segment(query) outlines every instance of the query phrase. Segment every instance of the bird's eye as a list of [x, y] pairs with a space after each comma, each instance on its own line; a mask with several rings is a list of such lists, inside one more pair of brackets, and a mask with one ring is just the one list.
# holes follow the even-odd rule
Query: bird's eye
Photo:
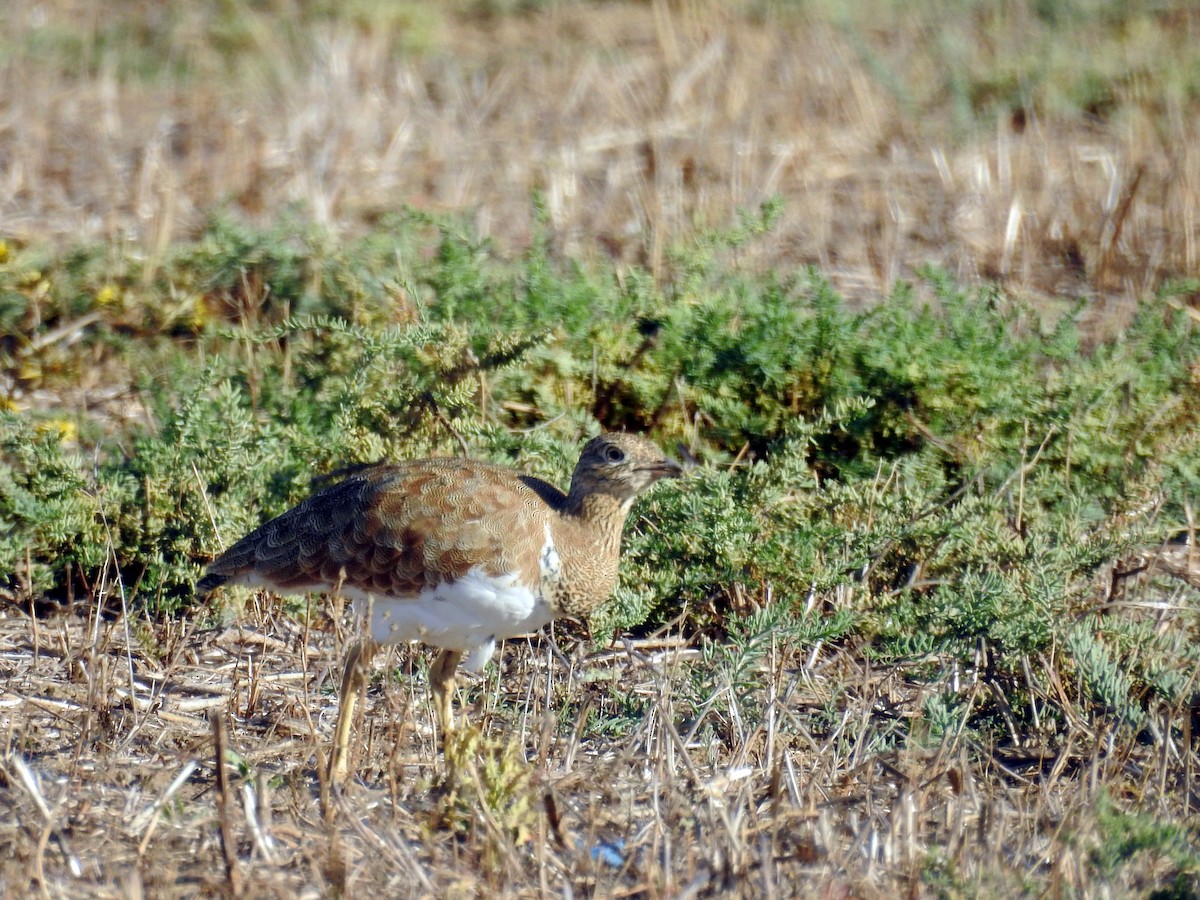
[[618, 447], [611, 445], [605, 448], [604, 455], [607, 462], [614, 463], [621, 463], [625, 458], [625, 453]]

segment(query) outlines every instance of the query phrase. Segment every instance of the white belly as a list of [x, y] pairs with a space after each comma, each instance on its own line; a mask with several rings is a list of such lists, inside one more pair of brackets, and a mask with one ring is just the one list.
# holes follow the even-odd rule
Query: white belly
[[419, 641], [434, 647], [468, 653], [464, 666], [473, 672], [481, 669], [493, 652], [496, 640], [534, 631], [551, 621], [552, 615], [548, 602], [518, 582], [517, 575], [489, 576], [476, 567], [458, 581], [423, 590], [413, 597], [366, 596], [357, 591], [345, 591], [354, 599], [356, 613], [370, 615], [370, 634], [380, 644]]

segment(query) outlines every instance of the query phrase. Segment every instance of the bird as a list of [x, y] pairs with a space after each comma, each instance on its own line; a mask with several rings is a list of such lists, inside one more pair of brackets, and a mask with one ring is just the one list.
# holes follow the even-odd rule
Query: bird
[[349, 746], [355, 706], [365, 692], [370, 661], [382, 646], [416, 641], [440, 649], [428, 676], [444, 745], [453, 729], [452, 703], [460, 660], [468, 671], [481, 671], [500, 640], [535, 631], [558, 617], [583, 617], [610, 597], [616, 585], [623, 528], [635, 499], [661, 479], [681, 477], [683, 468], [644, 436], [612, 431], [593, 438], [582, 448], [567, 494], [547, 482], [505, 466], [472, 459], [438, 457], [368, 466], [321, 490], [252, 531], [211, 562], [195, 589], [201, 596], [227, 584], [264, 588], [280, 594], [326, 594], [347, 597], [364, 621], [365, 635], [348, 649], [343, 667], [329, 778], [343, 784], [351, 773]]

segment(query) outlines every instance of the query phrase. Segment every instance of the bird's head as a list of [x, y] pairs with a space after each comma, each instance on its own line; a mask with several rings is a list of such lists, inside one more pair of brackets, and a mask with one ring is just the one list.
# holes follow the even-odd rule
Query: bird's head
[[581, 501], [585, 495], [605, 495], [617, 499], [626, 511], [636, 497], [662, 478], [674, 478], [682, 475], [682, 465], [664, 454], [655, 444], [637, 435], [616, 432], [602, 434], [592, 440], [584, 447], [572, 478], [570, 498]]

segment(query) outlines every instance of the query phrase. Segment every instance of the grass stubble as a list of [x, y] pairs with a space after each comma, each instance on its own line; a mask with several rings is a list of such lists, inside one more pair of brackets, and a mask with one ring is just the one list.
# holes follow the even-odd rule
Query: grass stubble
[[[7, 896], [182, 896], [475, 895], [660, 896], [1102, 895], [1144, 892], [1187, 869], [1186, 841], [1162, 833], [1143, 844], [1114, 811], [1117, 799], [1155, 808], [1166, 821], [1185, 821], [1196, 801], [1194, 747], [1172, 735], [1191, 734], [1190, 721], [1152, 720], [1157, 742], [1073, 724], [1053, 754], [1040, 755], [1037, 741], [985, 747], [963, 729], [932, 740], [922, 711], [925, 694], [940, 688], [921, 676], [928, 659], [878, 669], [854, 646], [788, 645], [786, 635], [772, 636], [738, 679], [716, 677], [705, 696], [693, 693], [696, 669], [712, 664], [711, 645], [670, 632], [589, 652], [568, 633], [509, 642], [492, 668], [460, 694], [473, 750], [462, 770], [447, 772], [435, 745], [422, 651], [399, 649], [378, 672], [360, 727], [359, 780], [343, 794], [321, 778], [332, 723], [342, 629], [330, 615], [297, 616], [262, 602], [249, 605], [238, 623], [215, 626], [67, 613], [34, 622], [12, 608], [0, 615], [0, 654], [6, 674], [0, 701], [0, 772], [6, 802], [0, 812], [0, 880]], [[963, 675], [969, 697], [993, 691], [982, 669]], [[1154, 594], [1148, 579], [1125, 594], [1129, 603]], [[1115, 852], [1123, 865], [1101, 870], [1097, 860]]]

